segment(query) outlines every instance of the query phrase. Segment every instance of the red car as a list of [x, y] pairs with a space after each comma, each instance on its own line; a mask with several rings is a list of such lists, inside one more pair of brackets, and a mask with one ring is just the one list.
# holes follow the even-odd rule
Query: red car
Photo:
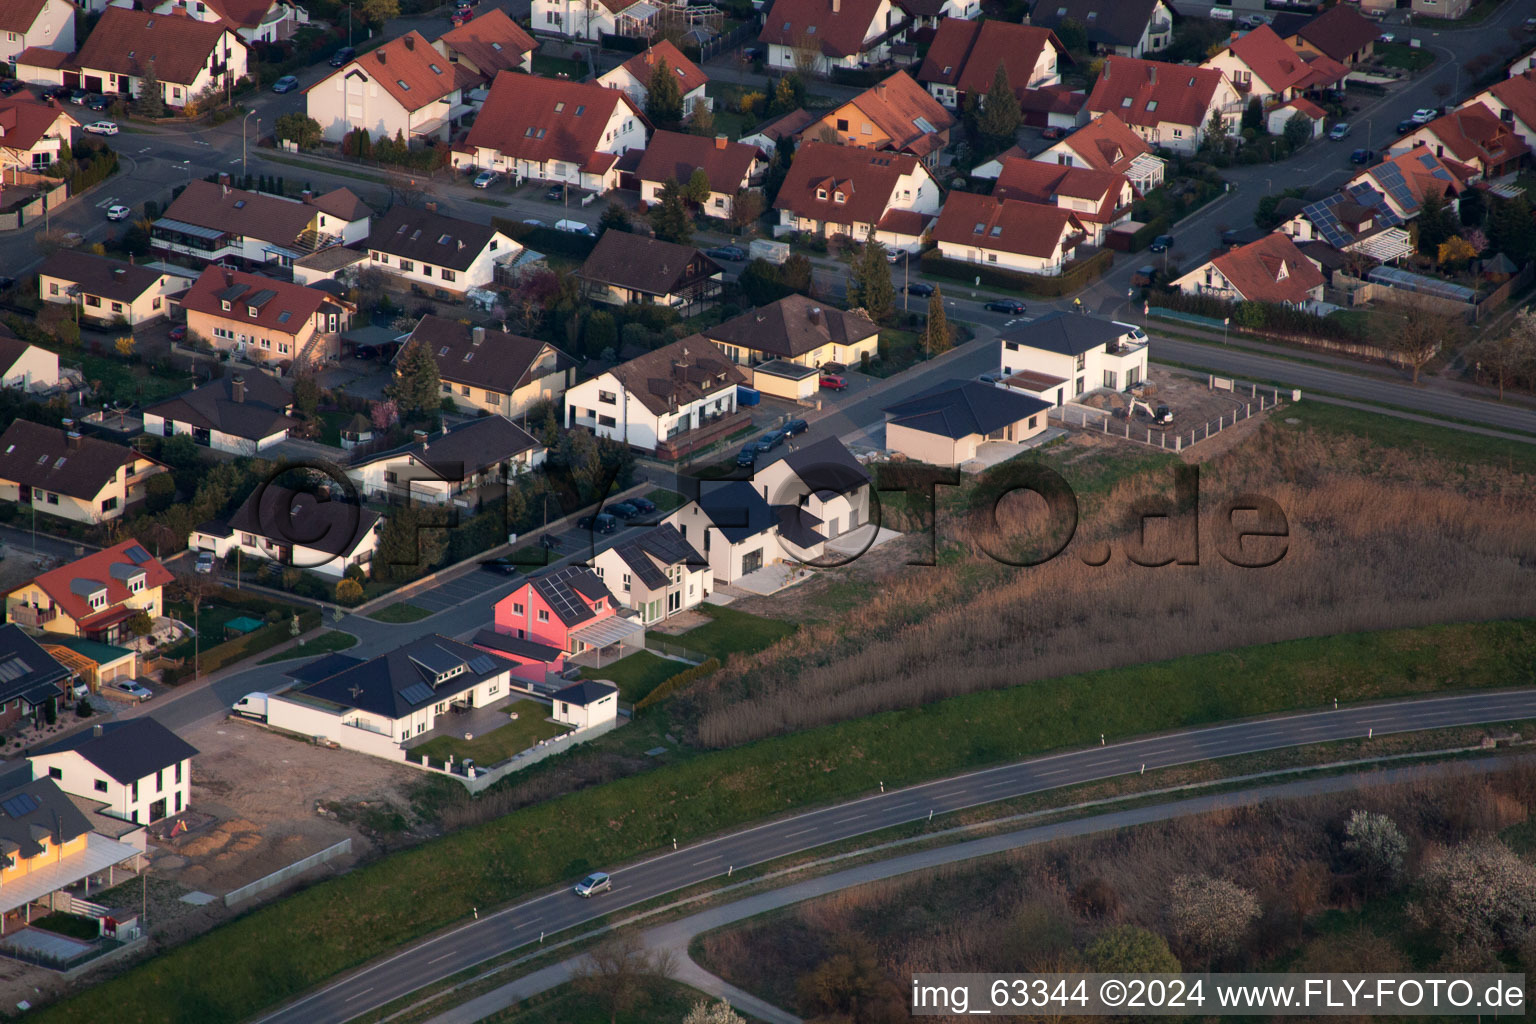
[[178, 325], [171, 328], [168, 335], [170, 340], [178, 342], [184, 340], [187, 333], [187, 329], [185, 325]]
[[1042, 130], [1041, 134], [1041, 138], [1045, 140], [1055, 140], [1063, 138], [1066, 135], [1064, 129], [1054, 126], [1049, 126]]
[[834, 374], [821, 374], [819, 381], [820, 387], [838, 391], [845, 390], [848, 386], [846, 380], [841, 376]]

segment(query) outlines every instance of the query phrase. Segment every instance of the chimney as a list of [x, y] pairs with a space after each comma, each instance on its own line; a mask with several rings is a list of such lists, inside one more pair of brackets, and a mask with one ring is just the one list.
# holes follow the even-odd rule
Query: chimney
[[415, 429], [413, 432], [413, 442], [425, 446], [428, 438], [428, 431], [421, 429]]
[[673, 361], [673, 375], [679, 381], [685, 381], [688, 367], [687, 362], [680, 360]]
[[476, 326], [472, 328], [472, 344], [478, 346], [483, 343], [485, 336], [485, 328], [482, 326]]
[[301, 192], [301, 201], [307, 204], [312, 203], [314, 195], [313, 191], [309, 189], [306, 189]]
[[715, 138], [715, 148], [718, 150], [722, 150], [726, 149], [728, 141], [728, 137], [725, 135], [717, 135]]
[[408, 34], [403, 37], [403, 43], [406, 49], [413, 51], [414, 49], [414, 36]]
[[236, 374], [231, 379], [231, 400], [236, 403], [243, 403], [245, 394], [245, 383], [242, 375]]
[[75, 426], [75, 421], [71, 418], [65, 418], [61, 420], [61, 427], [66, 431], [73, 431]]
[[226, 187], [230, 185], [231, 179], [228, 172], [219, 172], [218, 177], [218, 183], [221, 185]]
[[81, 449], [82, 436], [78, 431], [71, 430], [66, 433], [66, 448], [72, 451]]
[[1147, 69], [1148, 73], [1149, 81], [1155, 84], [1156, 80], [1156, 67], [1149, 62]]
[[424, 208], [426, 212], [436, 214], [438, 210], [438, 204], [434, 201], [429, 201], [424, 204]]
[[233, 275], [232, 271], [226, 269], [224, 274], [226, 287], [232, 287], [234, 283], [233, 280]]
[[384, 49], [380, 48], [376, 53], [379, 64], [386, 64], [387, 60], [386, 59], [387, 55]]
[[835, 15], [840, 13], [840, 0], [832, 0], [832, 13]]
[[820, 307], [813, 307], [810, 308], [808, 315], [810, 322], [813, 324], [820, 324], [822, 311]]
[[98, 738], [102, 737], [104, 733], [103, 727], [99, 722], [93, 726], [92, 733], [93, 738]]

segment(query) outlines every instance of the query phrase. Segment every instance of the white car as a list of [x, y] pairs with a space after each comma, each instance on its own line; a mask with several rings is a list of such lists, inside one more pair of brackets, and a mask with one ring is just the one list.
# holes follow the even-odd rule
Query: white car
[[132, 212], [130, 208], [119, 204], [115, 204], [107, 208], [106, 214], [108, 221], [121, 221], [126, 220], [130, 217]]
[[215, 564], [215, 557], [213, 552], [203, 551], [198, 554], [195, 561], [195, 571], [200, 574], [210, 574], [214, 572]]
[[151, 691], [133, 680], [128, 680], [111, 683], [110, 688], [121, 696], [125, 696], [141, 703], [148, 700], [154, 695]]
[[1379, 37], [1379, 41], [1383, 43], [1390, 44], [1395, 43], [1395, 34], [1391, 32], [1382, 32]]
[[1425, 124], [1435, 119], [1437, 112], [1431, 108], [1418, 108], [1410, 118], [1416, 124]]
[[88, 133], [111, 136], [119, 133], [119, 127], [113, 122], [104, 120], [85, 125], [83, 130]]

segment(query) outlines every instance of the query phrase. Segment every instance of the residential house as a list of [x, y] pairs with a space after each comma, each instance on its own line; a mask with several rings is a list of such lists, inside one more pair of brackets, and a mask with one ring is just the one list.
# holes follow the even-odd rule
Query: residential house
[[1512, 62], [1507, 71], [1507, 77], [1513, 78], [1521, 76], [1532, 70], [1536, 70], [1536, 49], [1532, 49], [1522, 55]]
[[276, 378], [259, 369], [248, 369], [209, 381], [177, 396], [146, 407], [143, 411], [144, 431], [153, 436], [189, 435], [195, 443], [228, 454], [253, 455], [279, 444], [298, 423], [293, 417], [292, 397]]
[[471, 87], [475, 95], [488, 86], [500, 71], [521, 71], [531, 73], [533, 52], [538, 46], [537, 41], [503, 9], [492, 7], [485, 12], [446, 32], [432, 45], [455, 66], [457, 74], [467, 82], [473, 77]]
[[993, 191], [994, 198], [1052, 205], [1072, 212], [1086, 233], [1086, 240], [1093, 245], [1102, 245], [1106, 234], [1115, 226], [1129, 221], [1135, 192], [1128, 178], [1123, 174], [1052, 164], [1026, 159], [1013, 159], [1004, 163]]
[[371, 266], [396, 279], [400, 286], [420, 287], [439, 297], [456, 297], [491, 284], [498, 264], [510, 264], [522, 253], [523, 247], [493, 226], [450, 217], [437, 212], [435, 202], [423, 208], [395, 205], [376, 222], [366, 242]]
[[917, 461], [938, 466], [957, 467], [976, 458], [979, 447], [988, 442], [1022, 442], [1045, 431], [1047, 424], [1048, 403], [1007, 388], [998, 387], [971, 380], [950, 380], [885, 409], [885, 448]]
[[803, 131], [800, 137], [854, 147], [879, 150], [916, 157], [930, 168], [936, 167], [942, 152], [949, 144], [951, 130], [958, 122], [941, 103], [902, 70], [835, 108]]
[[17, 81], [33, 86], [61, 86], [68, 77], [70, 82], [78, 83], [80, 79], [78, 68], [72, 53], [33, 45], [24, 49], [13, 58], [12, 69]]
[[1472, 0], [1411, 0], [1411, 11], [1414, 16], [1450, 20], [1463, 18], [1472, 9]]
[[122, 517], [126, 508], [145, 498], [145, 482], [154, 475], [168, 470], [163, 464], [126, 446], [82, 435], [73, 428], [73, 421], [66, 420], [64, 430], [17, 419], [12, 421], [0, 437], [0, 499], [73, 521], [92, 524]]
[[30, 393], [49, 391], [58, 386], [61, 380], [57, 353], [18, 339], [6, 328], [0, 330], [0, 387], [20, 389]]
[[[63, 108], [53, 103], [35, 101], [30, 94], [24, 92], [0, 99], [0, 172], [9, 169], [16, 171], [40, 171], [52, 166], [58, 160], [74, 129], [80, 128], [80, 123]], [[56, 4], [62, 0], [48, 0]]]
[[38, 271], [38, 293], [43, 302], [76, 306], [83, 319], [109, 324], [122, 320], [132, 327], [168, 314], [171, 297], [184, 291], [184, 281], [179, 276], [146, 267], [97, 256], [81, 250], [60, 249], [47, 256]]
[[[247, 73], [247, 46], [225, 21], [205, 22], [180, 14], [163, 15], [108, 5], [71, 62], [79, 67], [76, 84], [92, 92], [137, 99], [153, 61], [152, 75], [167, 107], [182, 108], [206, 92], [226, 92]], [[64, 84], [70, 84], [71, 72], [66, 70]]]
[[1076, 248], [1088, 235], [1076, 213], [1060, 206], [958, 192], [951, 194], [931, 234], [941, 255], [946, 259], [1053, 277], [1062, 273]]
[[1265, 24], [1243, 34], [1235, 34], [1227, 46], [1205, 61], [1201, 67], [1220, 71], [1236, 90], [1245, 103], [1257, 98], [1266, 107], [1291, 100], [1311, 77], [1311, 69], [1298, 53], [1286, 44], [1269, 25]]
[[450, 427], [433, 436], [419, 430], [413, 442], [390, 450], [357, 455], [345, 472], [365, 499], [403, 500], [414, 504], [478, 506], [482, 496], [543, 464], [548, 453], [545, 447], [523, 429], [502, 416], [484, 416]]
[[566, 183], [595, 192], [604, 192], [618, 185], [618, 162], [625, 151], [645, 148], [647, 122], [639, 107], [621, 90], [607, 88], [595, 82], [582, 83], [499, 72], [489, 94], [465, 140], [454, 148], [454, 166], [496, 170], [519, 180], [528, 178]]
[[1297, 96], [1290, 100], [1272, 107], [1265, 113], [1266, 129], [1271, 135], [1282, 135], [1290, 121], [1299, 116], [1307, 121], [1311, 139], [1319, 138], [1323, 133], [1327, 116], [1325, 110], [1305, 97]]
[[[1165, 162], [1153, 154], [1146, 140], [1132, 130], [1115, 113], [1107, 112], [1098, 115], [1082, 128], [1032, 158], [1043, 162], [1125, 175], [1139, 195], [1145, 195], [1163, 183], [1165, 176]], [[995, 178], [1002, 168], [999, 161], [994, 170], [986, 176]], [[973, 176], [983, 169], [977, 168]]]
[[13, 63], [21, 52], [33, 46], [70, 55], [75, 49], [75, 6], [67, 0], [4, 0], [0, 5], [0, 61]]
[[1050, 28], [1017, 24], [1004, 20], [969, 21], [952, 18], [941, 21], [916, 78], [923, 84], [938, 102], [951, 109], [961, 109], [971, 93], [983, 98], [992, 85], [998, 68], [1002, 66], [1014, 91], [1023, 101], [1023, 94], [1060, 84], [1059, 64], [1066, 51]]
[[309, 201], [291, 199], [261, 192], [231, 188], [229, 184], [193, 179], [153, 223], [151, 232], [153, 248], [202, 262], [247, 265], [274, 263], [284, 266], [315, 251], [366, 235], [371, 213], [350, 190], [339, 189]]
[[224, 558], [237, 549], [247, 558], [272, 561], [286, 568], [304, 569], [338, 581], [354, 566], [368, 572], [385, 522], [381, 515], [337, 496], [327, 498], [274, 483], [262, 483], [226, 523], [215, 521], [199, 525], [189, 537], [189, 547]]
[[557, 402], [574, 380], [576, 361], [566, 353], [543, 341], [477, 326], [473, 327], [445, 317], [431, 315], [421, 318], [400, 351], [412, 344], [424, 345], [437, 362], [444, 399], [451, 398], [456, 406], [472, 410], [483, 410], [513, 420], [538, 402]]
[[801, 108], [797, 109], [762, 122], [748, 134], [743, 134], [738, 141], [755, 147], [764, 154], [771, 156], [776, 150], [782, 139], [797, 140], [805, 129], [818, 120], [818, 115]]
[[871, 474], [837, 438], [829, 438], [802, 447], [791, 443], [763, 455], [754, 467], [752, 482], [770, 506], [799, 506], [820, 522], [819, 531], [830, 541], [849, 534], [869, 523]]
[[712, 259], [693, 246], [671, 243], [629, 232], [610, 230], [604, 233], [582, 266], [580, 274], [585, 295], [594, 302], [621, 306], [629, 304], [658, 305], [676, 309], [685, 316], [694, 315], [713, 303], [723, 288], [723, 269]]
[[1173, 285], [1186, 294], [1209, 296], [1233, 302], [1242, 301], [1272, 303], [1301, 307], [1321, 301], [1325, 284], [1321, 270], [1300, 252], [1290, 237], [1280, 232], [1274, 232], [1255, 242], [1227, 251], [1174, 280]]
[[1482, 102], [1474, 102], [1436, 118], [1395, 141], [1388, 149], [1390, 155], [1400, 155], [1421, 146], [1428, 147], [1437, 158], [1453, 160], [1477, 170], [1473, 180], [1494, 180], [1515, 172], [1531, 150], [1524, 138], [1516, 132], [1512, 119], [1508, 122]]
[[818, 367], [825, 363], [858, 364], [866, 357], [872, 359], [878, 356], [878, 326], [860, 311], [847, 312], [798, 294], [794, 294], [744, 313], [723, 323], [703, 329], [702, 334], [716, 345], [733, 364], [753, 366], [772, 360], [781, 360], [801, 366]]
[[896, 0], [897, 5], [910, 20], [909, 31], [913, 33], [938, 31], [946, 21], [974, 19], [981, 13], [980, 0]]
[[131, 538], [46, 572], [5, 594], [6, 620], [42, 634], [45, 640], [56, 634], [114, 645], [131, 635], [125, 623], [140, 611], [152, 617], [166, 614], [162, 588], [173, 581], [173, 575], [136, 540]]
[[564, 398], [566, 428], [582, 429], [670, 459], [746, 425], [747, 417], [737, 415], [737, 386], [746, 383], [747, 377], [707, 339], [695, 335], [633, 358], [569, 389]]
[[340, 355], [339, 332], [349, 329], [357, 307], [329, 292], [299, 284], [220, 267], [207, 267], [179, 302], [185, 312], [188, 332], [209, 341], [213, 348], [257, 364], [289, 362], [299, 365], [316, 363]]
[[598, 85], [623, 91], [638, 110], [646, 110], [652, 74], [659, 61], [663, 63], [677, 83], [682, 102], [682, 113], [685, 118], [692, 116], [695, 107], [701, 105], [706, 110], [711, 110], [711, 101], [706, 92], [709, 78], [703, 71], [669, 40], [664, 38], [597, 78]]
[[698, 606], [710, 592], [709, 564], [671, 525], [659, 525], [632, 537], [627, 537], [598, 553], [587, 562], [593, 573], [606, 584], [617, 600], [638, 614], [642, 622], [648, 625]]
[[1536, 147], [1536, 72], [1513, 75], [1496, 83], [1465, 102], [1463, 108], [1480, 103], [1492, 112], [1530, 147]]
[[730, 142], [724, 135], [712, 138], [667, 131], [656, 131], [646, 146], [635, 172], [640, 184], [641, 200], [648, 204], [659, 202], [664, 188], [669, 180], [686, 185], [695, 172], [702, 170], [709, 184], [709, 194], [699, 206], [700, 213], [711, 218], [729, 220], [734, 215], [736, 196], [760, 180], [765, 167], [758, 147], [739, 142]]
[[350, 665], [316, 680], [303, 680], [289, 690], [267, 696], [267, 725], [294, 734], [326, 740], [338, 746], [394, 761], [407, 759], [406, 742], [432, 730], [456, 707], [485, 707], [503, 700], [511, 693], [508, 664], [474, 647], [436, 633], [428, 633], [367, 661]]
[[[26, 782], [0, 792], [0, 856], [4, 856], [0, 874], [0, 928], [7, 932], [26, 927], [35, 904], [40, 916], [49, 914], [75, 891], [88, 901], [95, 880], [101, 888], [114, 884], [116, 868], [125, 864], [143, 866], [142, 835], [135, 842], [122, 842], [93, 827], [91, 817], [51, 780], [46, 778]], [[119, 924], [108, 918], [119, 939], [129, 939], [135, 934], [126, 921]]]
[[1066, 28], [1081, 32], [1091, 52], [1137, 58], [1166, 48], [1172, 42], [1172, 12], [1164, 0], [1117, 0], [1113, 3], [1104, 3], [1100, 0], [1036, 0], [1027, 19], [1029, 24], [1051, 29], [1061, 36]]
[[306, 8], [280, 0], [162, 0], [151, 10], [158, 15], [178, 14], [213, 23], [223, 23], [234, 30], [244, 43], [279, 43], [288, 39], [301, 27], [310, 23]]
[[97, 725], [39, 748], [28, 755], [33, 779], [49, 778], [64, 792], [106, 805], [101, 812], [138, 824], [149, 824], [185, 811], [191, 802], [191, 760], [199, 751], [154, 718], [143, 717]]
[[1134, 326], [1088, 315], [1059, 312], [1049, 313], [1028, 324], [1004, 331], [999, 340], [1001, 369], [1005, 377], [1025, 372], [1052, 377], [1056, 384], [1029, 388], [1057, 407], [1095, 389], [1124, 390], [1148, 379], [1148, 349], [1146, 335]]
[[[644, 647], [645, 627], [639, 618], [621, 611], [621, 605], [598, 575], [584, 565], [570, 565], [533, 575], [494, 605], [492, 629], [481, 630], [474, 638], [475, 645], [515, 662], [520, 667], [512, 671], [516, 677], [542, 683], [546, 672], [562, 672], [567, 658], [594, 651], [614, 653], [616, 649]], [[538, 646], [524, 648], [517, 640]]]
[[798, 148], [773, 206], [781, 213], [777, 233], [800, 231], [828, 237], [842, 233], [863, 242], [873, 229], [876, 239], [890, 248], [918, 251], [929, 222], [939, 213], [941, 202], [939, 183], [917, 157], [854, 148], [817, 141], [806, 141]]
[[617, 721], [619, 689], [611, 684], [598, 680], [580, 680], [552, 694], [552, 718], [557, 722], [573, 726], [577, 729], [592, 728]]
[[836, 68], [854, 68], [879, 64], [890, 58], [893, 46], [904, 41], [909, 21], [903, 11], [888, 0], [773, 0], [758, 39], [767, 46], [767, 65], [774, 70], [826, 75]]
[[[63, 695], [73, 676], [71, 671], [52, 657], [34, 638], [13, 622], [0, 626], [0, 729], [8, 729], [24, 718], [30, 718], [58, 701]], [[3, 878], [0, 878], [0, 891], [3, 891]]]
[[468, 68], [452, 62], [415, 29], [359, 55], [306, 90], [306, 113], [320, 125], [324, 139], [337, 143], [352, 131], [365, 131], [373, 138], [403, 139], [406, 143], [450, 139], [456, 118], [467, 110], [462, 93], [476, 84], [479, 78]]
[[1358, 253], [1382, 263], [1411, 254], [1416, 246], [1402, 219], [1392, 208], [1385, 193], [1377, 188], [1368, 178], [1306, 205], [1278, 226], [1277, 230], [1292, 238], [1304, 254], [1315, 263], [1319, 261], [1314, 249], [1305, 244], [1311, 242], [1320, 243], [1341, 253]]
[[1428, 146], [1418, 146], [1411, 150], [1388, 157], [1358, 174], [1344, 185], [1345, 190], [1362, 183], [1369, 184], [1386, 197], [1388, 206], [1399, 219], [1405, 221], [1416, 217], [1426, 196], [1433, 194], [1442, 198], [1453, 208], [1457, 207], [1458, 198], [1467, 186], [1466, 181], [1474, 171], [1459, 164], [1453, 166], [1439, 157]]
[[1243, 103], [1239, 94], [1220, 71], [1111, 55], [1104, 60], [1103, 68], [1085, 107], [1093, 115], [1113, 113], [1148, 143], [1182, 153], [1194, 153], [1202, 143], [1212, 116], [1218, 113], [1229, 132], [1235, 129]]
[[534, 33], [598, 42], [606, 35], [648, 40], [654, 36], [658, 26], [658, 9], [644, 0], [533, 0], [531, 7], [531, 23]]
[[697, 499], [688, 502], [664, 518], [663, 524], [672, 526], [695, 551], [700, 552], [708, 563], [716, 587], [733, 584], [745, 576], [777, 564], [810, 562], [824, 555], [826, 537], [820, 530], [821, 522], [798, 502], [770, 505], [751, 481], [739, 480], [716, 485], [704, 484]]
[[60, 664], [71, 670], [78, 681], [85, 682], [90, 693], [99, 693], [103, 686], [119, 680], [132, 680], [138, 676], [138, 652], [135, 648], [113, 645], [56, 632], [49, 632], [38, 637], [42, 648]]
[[302, 285], [317, 285], [329, 283], [339, 289], [355, 282], [357, 276], [369, 263], [369, 253], [341, 245], [332, 245], [294, 261], [291, 268], [294, 283]]
[[1371, 58], [1381, 33], [1380, 25], [1364, 17], [1349, 4], [1337, 4], [1291, 31], [1277, 25], [1276, 31], [1290, 47], [1305, 57], [1315, 54], [1320, 54], [1349, 67], [1353, 67]]

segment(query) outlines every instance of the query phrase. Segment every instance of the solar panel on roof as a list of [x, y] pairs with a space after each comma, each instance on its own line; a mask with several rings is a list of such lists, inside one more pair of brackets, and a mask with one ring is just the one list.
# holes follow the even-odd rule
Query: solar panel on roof
[[125, 554], [130, 560], [136, 564], [143, 564], [149, 560], [150, 556], [146, 550], [141, 546], [136, 544], [126, 549]]
[[487, 655], [482, 655], [471, 660], [468, 664], [470, 670], [477, 674], [481, 674], [491, 671], [495, 668], [495, 662], [493, 658]]
[[411, 705], [419, 705], [429, 701], [434, 697], [434, 692], [431, 687], [423, 683], [414, 683], [400, 691], [401, 698]]
[[11, 682], [26, 675], [30, 670], [26, 662], [17, 656], [13, 655], [0, 662], [0, 682]]
[[410, 653], [410, 660], [435, 675], [447, 673], [463, 665], [462, 659], [437, 645], [432, 644]]
[[1435, 158], [1426, 153], [1421, 155], [1417, 158], [1421, 164], [1427, 168], [1431, 168], [1435, 167], [1437, 162]]
[[36, 797], [29, 793], [20, 793], [0, 803], [0, 811], [12, 818], [20, 818], [39, 808], [40, 804]]

